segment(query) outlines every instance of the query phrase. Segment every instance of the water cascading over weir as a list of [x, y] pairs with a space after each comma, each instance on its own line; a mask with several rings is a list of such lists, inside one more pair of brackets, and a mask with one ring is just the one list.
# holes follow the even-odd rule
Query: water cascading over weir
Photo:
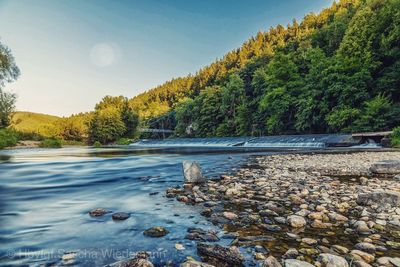
[[347, 147], [359, 144], [352, 139], [350, 134], [319, 134], [315, 135], [282, 135], [274, 136], [252, 137], [229, 137], [207, 138], [176, 138], [160, 140], [143, 139], [132, 144], [132, 146], [153, 147], [220, 147], [265, 148], [315, 148], [338, 147]]

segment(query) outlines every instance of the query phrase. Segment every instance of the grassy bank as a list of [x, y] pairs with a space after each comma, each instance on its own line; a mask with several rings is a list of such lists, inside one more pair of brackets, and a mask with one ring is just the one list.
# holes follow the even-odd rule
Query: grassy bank
[[4, 149], [6, 147], [15, 146], [18, 142], [20, 139], [20, 134], [16, 131], [12, 129], [0, 129], [0, 149]]
[[[45, 138], [40, 135], [35, 133], [31, 133], [21, 132], [11, 128], [0, 129], [0, 149], [4, 149], [4, 148], [17, 146], [20, 142], [25, 141], [33, 141], [33, 143], [37, 143], [39, 147], [46, 148], [62, 148], [63, 143], [60, 139], [56, 138]], [[78, 144], [82, 146], [82, 143]], [[67, 142], [68, 145], [72, 145], [70, 144]]]

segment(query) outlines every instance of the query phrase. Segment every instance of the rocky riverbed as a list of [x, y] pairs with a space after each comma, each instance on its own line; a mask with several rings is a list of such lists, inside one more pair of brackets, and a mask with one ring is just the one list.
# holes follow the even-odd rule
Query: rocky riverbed
[[[187, 239], [198, 240], [197, 251], [203, 261], [214, 266], [241, 266], [245, 265], [272, 266], [387, 266], [400, 266], [400, 176], [400, 152], [364, 152], [358, 153], [323, 154], [288, 154], [263, 157], [255, 157], [233, 175], [223, 175], [218, 179], [209, 180], [201, 184], [186, 184], [180, 188], [168, 188], [166, 196], [188, 204], [202, 207], [202, 215], [221, 228], [221, 233], [208, 232], [203, 229], [188, 229]], [[219, 237], [232, 239], [228, 247], [215, 244]], [[211, 266], [198, 262], [188, 262], [185, 266]]]

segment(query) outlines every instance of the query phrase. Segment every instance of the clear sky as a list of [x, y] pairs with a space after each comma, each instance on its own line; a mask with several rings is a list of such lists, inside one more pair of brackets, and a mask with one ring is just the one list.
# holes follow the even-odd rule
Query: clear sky
[[7, 85], [6, 89], [18, 94], [17, 109], [59, 115], [66, 115], [91, 110], [104, 95], [122, 95], [131, 97], [175, 77], [186, 75], [192, 73], [222, 56], [228, 51], [238, 47], [251, 36], [278, 24], [287, 25], [294, 18], [299, 20], [307, 13], [312, 11], [317, 12], [331, 4], [333, 0], [147, 0], [135, 1], [111, 0], [107, 1], [77, 0], [0, 0], [0, 38], [12, 51], [21, 70], [21, 76], [17, 82]]

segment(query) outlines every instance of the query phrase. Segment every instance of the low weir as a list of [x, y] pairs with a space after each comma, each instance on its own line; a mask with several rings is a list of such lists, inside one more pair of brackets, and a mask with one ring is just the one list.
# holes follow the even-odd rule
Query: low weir
[[360, 145], [359, 141], [352, 139], [351, 134], [318, 134], [314, 135], [282, 135], [274, 136], [252, 137], [229, 137], [207, 138], [175, 138], [160, 140], [144, 139], [134, 143], [130, 146], [153, 147], [232, 147], [255, 148], [315, 148], [338, 147], [349, 147], [357, 145]]

